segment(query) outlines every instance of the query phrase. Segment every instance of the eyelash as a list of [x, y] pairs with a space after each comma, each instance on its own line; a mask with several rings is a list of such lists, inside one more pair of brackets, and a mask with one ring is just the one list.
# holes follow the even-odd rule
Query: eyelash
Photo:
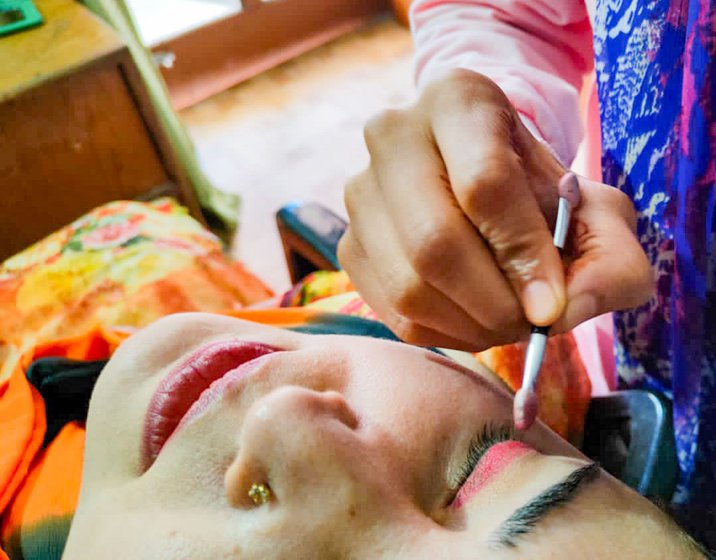
[[514, 429], [511, 425], [490, 423], [483, 426], [482, 430], [475, 435], [469, 445], [467, 457], [461, 466], [456, 478], [456, 482], [451, 492], [453, 499], [462, 486], [463, 486], [481, 459], [489, 449], [495, 444], [510, 440], [515, 439], [515, 433]]

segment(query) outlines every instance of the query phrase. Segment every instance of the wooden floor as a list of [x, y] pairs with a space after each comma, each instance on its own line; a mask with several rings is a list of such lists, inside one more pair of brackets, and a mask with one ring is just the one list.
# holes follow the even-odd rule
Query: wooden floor
[[210, 178], [219, 188], [242, 195], [241, 226], [231, 251], [278, 292], [290, 286], [274, 222], [274, 213], [283, 204], [297, 199], [320, 201], [344, 216], [342, 189], [346, 180], [366, 166], [368, 158], [363, 141], [362, 130], [366, 120], [381, 109], [405, 105], [414, 98], [411, 38], [409, 32], [391, 19], [384, 19], [360, 31], [320, 48], [180, 113], [195, 143], [200, 161]]

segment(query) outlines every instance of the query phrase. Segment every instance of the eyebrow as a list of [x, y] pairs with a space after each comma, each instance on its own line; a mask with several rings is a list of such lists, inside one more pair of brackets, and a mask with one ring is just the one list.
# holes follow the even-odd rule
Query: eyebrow
[[600, 466], [596, 463], [592, 462], [576, 470], [559, 482], [549, 487], [529, 502], [515, 510], [509, 518], [503, 522], [490, 538], [492, 545], [498, 548], [505, 547], [515, 548], [519, 538], [532, 531], [535, 526], [548, 512], [557, 507], [562, 506], [571, 501], [584, 486], [595, 479], [600, 471]]

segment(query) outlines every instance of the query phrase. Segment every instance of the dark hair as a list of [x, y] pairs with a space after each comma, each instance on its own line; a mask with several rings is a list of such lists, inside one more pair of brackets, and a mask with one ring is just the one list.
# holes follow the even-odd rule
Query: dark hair
[[714, 547], [716, 543], [716, 506], [708, 505], [701, 506], [697, 505], [683, 505], [665, 502], [660, 498], [647, 496], [649, 500], [667, 515], [674, 523], [680, 537], [689, 549], [709, 560], [716, 560], [716, 551]]

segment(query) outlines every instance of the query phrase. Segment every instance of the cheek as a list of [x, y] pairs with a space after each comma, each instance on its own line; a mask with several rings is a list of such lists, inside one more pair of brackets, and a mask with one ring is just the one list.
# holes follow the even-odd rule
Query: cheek
[[152, 509], [150, 513], [122, 512], [114, 513], [111, 521], [96, 522], [104, 517], [95, 516], [95, 521], [83, 533], [82, 554], [75, 558], [91, 558], [95, 560], [108, 560], [117, 558], [117, 551], [121, 551], [121, 557], [139, 560], [183, 560], [189, 558], [193, 560], [211, 560], [219, 558], [252, 558], [245, 554], [245, 538], [241, 538], [241, 531], [236, 522], [227, 515], [219, 515], [210, 511], [175, 511], [170, 514]]

